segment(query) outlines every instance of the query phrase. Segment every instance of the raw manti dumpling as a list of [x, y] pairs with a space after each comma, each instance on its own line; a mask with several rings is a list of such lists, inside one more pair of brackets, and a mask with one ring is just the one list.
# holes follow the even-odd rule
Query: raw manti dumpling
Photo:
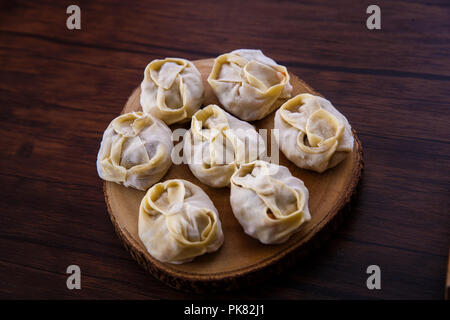
[[173, 123], [187, 121], [199, 108], [203, 102], [204, 90], [200, 73], [192, 62], [184, 59], [174, 58], [167, 58], [163, 60], [153, 60], [146, 68], [144, 74], [144, 79], [141, 84], [141, 89], [140, 102], [144, 112], [149, 113], [162, 120], [169, 125]]
[[190, 130], [186, 134], [184, 138], [184, 147], [183, 152], [185, 160], [188, 164], [193, 174], [203, 183], [213, 187], [224, 187], [229, 185], [229, 181], [232, 175], [238, 168], [239, 164], [254, 161], [265, 151], [265, 144], [262, 137], [257, 133], [253, 126], [234, 117], [216, 105], [210, 105], [200, 110], [192, 117]]
[[265, 244], [277, 244], [286, 241], [293, 233], [297, 232], [302, 224], [311, 219], [308, 205], [309, 193], [303, 182], [292, 175], [286, 167], [258, 160], [254, 162], [242, 165], [238, 171], [231, 177], [231, 186], [230, 203], [235, 216], [247, 234]]
[[353, 150], [354, 140], [349, 122], [329, 101], [321, 97], [308, 94], [300, 94], [284, 103], [276, 113], [274, 123], [274, 127], [279, 130], [279, 147], [287, 158], [301, 168], [313, 170], [320, 173], [335, 166], [343, 160]]
[[197, 186], [185, 180], [175, 179], [159, 183], [150, 188], [142, 200], [140, 207], [138, 226], [138, 233], [141, 240], [151, 255], [160, 261], [178, 264], [188, 262], [200, 255], [218, 250], [223, 243], [223, 234], [217, 210], [205, 192]]
[[127, 187], [132, 187], [142, 190], [146, 190], [152, 185], [160, 180], [171, 166], [171, 154], [173, 146], [171, 130], [161, 121], [148, 114], [140, 112], [133, 112], [124, 114], [114, 119], [110, 124], [104, 133], [97, 159], [97, 170], [100, 177], [105, 180], [120, 183]]
[[289, 74], [284, 66], [279, 65], [273, 60], [265, 56], [260, 50], [240, 49], [217, 57], [210, 75], [209, 74], [208, 81], [220, 102], [226, 110], [243, 120], [249, 121], [262, 119], [276, 107], [275, 101], [281, 98], [289, 98], [291, 95], [292, 87], [289, 82], [290, 78]]

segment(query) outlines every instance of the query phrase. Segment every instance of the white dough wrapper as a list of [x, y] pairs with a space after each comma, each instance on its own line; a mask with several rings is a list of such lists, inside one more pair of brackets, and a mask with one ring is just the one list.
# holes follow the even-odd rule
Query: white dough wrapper
[[290, 171], [286, 167], [258, 160], [254, 162], [242, 165], [231, 178], [231, 184], [230, 203], [235, 216], [247, 234], [265, 244], [278, 244], [287, 241], [292, 234], [299, 231], [301, 226], [311, 218], [308, 206], [309, 192], [301, 180], [291, 175]]
[[203, 102], [204, 94], [204, 89], [200, 73], [193, 63], [187, 60], [178, 58], [167, 58], [163, 60], [154, 60], [147, 65], [141, 85], [140, 103], [144, 112], [149, 113], [162, 120], [169, 125], [175, 123], [188, 121], [192, 116], [200, 107]]
[[291, 96], [292, 88], [288, 71], [284, 66], [279, 65], [273, 60], [264, 55], [261, 50], [244, 49], [240, 49], [220, 56], [216, 58], [211, 72], [208, 78], [208, 81], [220, 102], [225, 109], [242, 120], [250, 121], [261, 119], [274, 110], [275, 102], [279, 99], [285, 99]]
[[312, 170], [321, 173], [330, 168], [334, 167], [346, 158], [348, 154], [352, 152], [354, 144], [354, 140], [350, 124], [344, 116], [327, 100], [321, 97], [308, 94], [300, 94], [284, 103], [277, 111], [274, 120], [274, 128], [279, 130], [279, 145], [280, 149], [288, 159], [301, 168]]
[[115, 182], [123, 185], [127, 187], [132, 187], [141, 190], [146, 190], [164, 176], [172, 164], [171, 157], [173, 146], [171, 130], [162, 121], [142, 112], [134, 112], [121, 115], [113, 120], [104, 132], [97, 159], [97, 168], [98, 174], [103, 180]]
[[229, 186], [231, 176], [238, 168], [240, 164], [250, 162], [259, 158], [265, 151], [265, 144], [263, 139], [257, 132], [253, 126], [246, 122], [238, 119], [225, 111], [216, 105], [209, 105], [196, 113], [192, 118], [190, 130], [185, 134], [183, 151], [184, 159], [192, 172], [200, 181], [207, 185], [214, 187], [222, 187]]
[[199, 187], [188, 181], [179, 179], [174, 179], [157, 184], [150, 188], [142, 200], [139, 213], [138, 230], [139, 237], [151, 255], [159, 261], [176, 264], [185, 263], [191, 261], [197, 256], [216, 251], [220, 248], [224, 240], [221, 224], [217, 210], [205, 192]]

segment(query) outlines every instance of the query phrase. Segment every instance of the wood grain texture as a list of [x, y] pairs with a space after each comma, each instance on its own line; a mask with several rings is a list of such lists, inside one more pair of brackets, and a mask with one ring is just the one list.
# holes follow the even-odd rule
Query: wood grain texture
[[446, 300], [450, 300], [450, 249], [449, 252], [449, 259], [447, 269], [446, 287], [445, 290], [445, 298]]
[[[297, 299], [373, 298], [378, 299], [443, 299], [450, 235], [449, 207], [450, 135], [448, 111], [450, 71], [450, 8], [446, 1], [378, 1], [382, 14], [382, 31], [368, 31], [365, 24], [368, 1], [274, 1], [270, 0], [217, 2], [213, 1], [76, 1], [82, 12], [82, 30], [70, 31], [65, 27], [67, 2], [43, 1], [1, 1], [0, 6], [0, 165], [1, 216], [0, 225], [0, 298], [104, 299], [111, 298], [160, 299], [262, 298]], [[146, 64], [157, 57], [177, 56], [193, 60], [209, 57], [243, 47], [261, 49], [336, 104], [357, 131], [364, 148], [365, 170], [359, 198], [350, 214], [331, 241], [326, 242], [305, 261], [286, 272], [242, 291], [209, 295], [187, 294], [174, 290], [150, 276], [131, 259], [116, 236], [109, 220], [102, 192], [102, 181], [97, 177], [95, 162], [103, 130], [121, 110], [129, 94], [142, 79]], [[78, 264], [82, 271], [82, 291], [67, 291], [65, 270], [69, 264]], [[366, 268], [372, 264], [380, 265], [382, 272], [382, 290], [368, 290]]]
[[[301, 230], [284, 243], [279, 245], [264, 245], [245, 234], [232, 212], [229, 199], [230, 195], [229, 188], [214, 188], [201, 183], [192, 173], [187, 164], [172, 165], [168, 172], [161, 180], [180, 179], [187, 180], [201, 187], [213, 202], [219, 213], [225, 239], [224, 245], [214, 254], [206, 254], [189, 263], [177, 265], [162, 263], [149, 255], [138, 234], [138, 225], [139, 207], [145, 192], [126, 187], [112, 182], [104, 182], [105, 200], [111, 220], [118, 235], [133, 258], [146, 270], [159, 279], [177, 289], [202, 293], [236, 289], [268, 279], [275, 269], [279, 272], [289, 271], [290, 261], [305, 256], [337, 227], [342, 215], [349, 207], [362, 173], [363, 160], [361, 144], [355, 133], [354, 151], [336, 167], [320, 174], [298, 168], [280, 153], [278, 163], [287, 167], [292, 174], [304, 182], [309, 191], [309, 207], [312, 217], [311, 221], [302, 226]], [[204, 106], [219, 103], [207, 81], [214, 62], [214, 58], [193, 61], [201, 74], [205, 89]], [[289, 80], [293, 87], [292, 97], [303, 93], [319, 94], [292, 73]], [[140, 87], [131, 94], [121, 113], [142, 111], [140, 103]], [[256, 129], [273, 129], [275, 111], [260, 120], [252, 123]], [[267, 153], [275, 160], [277, 150], [273, 150], [268, 136]], [[172, 130], [179, 128], [190, 129], [190, 122], [171, 126]], [[277, 102], [278, 107], [286, 100]]]

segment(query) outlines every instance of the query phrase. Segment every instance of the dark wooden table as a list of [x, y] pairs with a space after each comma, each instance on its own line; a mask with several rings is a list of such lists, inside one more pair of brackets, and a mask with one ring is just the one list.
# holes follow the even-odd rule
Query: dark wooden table
[[[366, 28], [366, 8], [373, 1], [230, 1], [225, 4], [213, 1], [76, 1], [81, 8], [81, 30], [68, 30], [66, 9], [73, 1], [2, 1], [0, 9], [0, 195], [0, 298], [60, 298], [65, 299], [146, 298], [275, 298], [288, 299], [345, 298], [420, 299], [443, 298], [450, 236], [449, 201], [449, 159], [450, 9], [448, 1], [375, 1], [381, 8], [382, 29], [371, 31]], [[153, 59], [170, 56], [198, 59], [212, 57], [238, 48], [259, 48], [300, 77], [332, 101], [347, 116], [363, 143], [366, 167], [359, 199], [350, 216], [327, 244], [289, 271], [260, 285], [236, 292], [204, 296], [177, 292], [145, 273], [126, 252], [114, 232], [108, 217], [102, 190], [102, 182], [97, 176], [95, 162], [103, 130], [120, 111], [132, 90], [141, 82], [146, 64]], [[82, 275], [82, 290], [66, 289], [66, 267], [72, 264], [80, 265]], [[381, 290], [368, 290], [366, 268], [373, 263], [381, 267]]]

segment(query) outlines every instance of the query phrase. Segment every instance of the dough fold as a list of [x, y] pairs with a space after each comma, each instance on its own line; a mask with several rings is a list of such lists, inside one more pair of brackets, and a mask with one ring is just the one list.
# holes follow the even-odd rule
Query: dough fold
[[223, 107], [229, 112], [241, 119], [247, 121], [258, 120], [263, 118], [277, 107], [277, 99], [285, 99], [291, 96], [292, 87], [289, 82], [290, 78], [289, 74], [284, 66], [279, 65], [273, 60], [264, 55], [261, 50], [241, 49], [220, 56], [216, 58], [211, 72], [208, 78], [208, 81]]
[[256, 160], [259, 156], [265, 152], [265, 144], [262, 137], [257, 133], [253, 126], [234, 117], [216, 105], [209, 105], [196, 113], [192, 118], [190, 130], [184, 135], [184, 142], [183, 153], [185, 161], [194, 175], [202, 182], [207, 185], [214, 187], [223, 187], [228, 186], [231, 176], [238, 168], [240, 164], [250, 162]]
[[301, 168], [312, 170], [321, 173], [330, 168], [335, 166], [345, 159], [348, 154], [353, 151], [354, 140], [349, 122], [329, 101], [321, 97], [308, 94], [300, 94], [284, 103], [276, 113], [274, 121], [274, 128], [278, 130], [279, 137], [278, 142], [281, 150], [287, 158]]
[[157, 182], [163, 177], [170, 167], [172, 163], [171, 158], [171, 154], [173, 146], [171, 130], [162, 121], [142, 112], [133, 112], [124, 114], [114, 119], [105, 130], [98, 154], [97, 161], [97, 167], [98, 175], [104, 180], [111, 181], [141, 190], [146, 190], [152, 185]]
[[235, 216], [247, 234], [265, 244], [277, 244], [287, 241], [291, 235], [300, 230], [301, 225], [311, 219], [308, 205], [309, 193], [303, 182], [292, 175], [286, 167], [259, 160], [241, 166], [231, 178], [231, 184], [230, 203]]
[[202, 82], [201, 75], [193, 63], [187, 60], [178, 58], [167, 58], [163, 60], [154, 60], [147, 65], [144, 74], [144, 78], [141, 84], [141, 90], [140, 101], [143, 111], [152, 115], [162, 120], [169, 125], [175, 123], [188, 121], [192, 116], [200, 107], [203, 101], [204, 93], [204, 88]]
[[155, 185], [149, 189], [141, 202], [139, 213], [138, 230], [139, 237], [151, 255], [160, 261], [177, 264], [188, 262], [200, 255], [218, 250], [223, 243], [223, 234], [217, 210], [205, 192], [199, 187], [185, 180], [173, 179]]

